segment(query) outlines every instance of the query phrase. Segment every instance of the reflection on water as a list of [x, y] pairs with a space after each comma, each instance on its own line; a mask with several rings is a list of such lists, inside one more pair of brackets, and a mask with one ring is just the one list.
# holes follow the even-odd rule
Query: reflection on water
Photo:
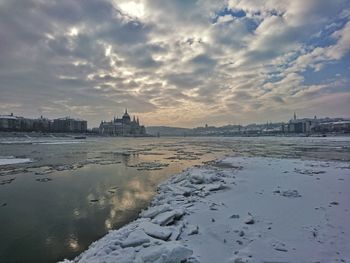
[[71, 235], [70, 239], [67, 241], [68, 245], [72, 252], [73, 251], [79, 251], [79, 246], [78, 241], [76, 237], [73, 236], [75, 235]]
[[227, 155], [286, 157], [325, 159], [350, 160], [350, 140], [346, 138], [187, 138], [100, 138], [87, 140], [83, 143], [61, 144], [57, 141], [41, 143], [27, 141], [22, 144], [10, 144], [8, 138], [6, 144], [0, 143], [0, 156], [13, 156], [31, 158], [35, 162], [11, 166], [0, 166], [0, 182], [5, 181], [10, 183], [0, 184], [0, 262], [53, 262], [66, 257], [72, 258], [88, 247], [94, 241], [106, 234], [109, 230], [117, 228], [135, 218], [141, 209], [145, 207], [154, 195], [156, 186], [171, 175], [180, 172], [187, 167]]

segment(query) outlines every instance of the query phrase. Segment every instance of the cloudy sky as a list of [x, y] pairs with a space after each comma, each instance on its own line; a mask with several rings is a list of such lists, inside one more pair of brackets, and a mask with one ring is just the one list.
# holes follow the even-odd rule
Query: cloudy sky
[[0, 0], [0, 114], [11, 113], [32, 117], [42, 115], [49, 117], [70, 116], [88, 119], [90, 126], [97, 125], [101, 119], [107, 120], [123, 112], [126, 106], [132, 114], [138, 115], [144, 124], [192, 127], [206, 124], [216, 125], [288, 120], [295, 110], [299, 116], [350, 116], [350, 0], [116, 0]]

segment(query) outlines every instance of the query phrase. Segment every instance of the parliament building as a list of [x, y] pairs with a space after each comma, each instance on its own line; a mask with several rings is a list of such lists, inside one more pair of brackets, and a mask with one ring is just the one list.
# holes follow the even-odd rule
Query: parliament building
[[127, 109], [126, 109], [124, 114], [123, 114], [122, 118], [114, 118], [113, 120], [106, 122], [108, 121], [102, 121], [99, 127], [99, 131], [101, 135], [110, 136], [141, 136], [146, 135], [146, 131], [144, 126], [140, 125], [138, 117], [137, 118], [133, 117], [133, 120], [131, 120], [130, 116], [127, 111]]

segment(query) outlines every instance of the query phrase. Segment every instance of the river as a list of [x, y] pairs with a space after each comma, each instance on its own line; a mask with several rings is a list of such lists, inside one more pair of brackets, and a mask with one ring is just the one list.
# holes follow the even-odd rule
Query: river
[[171, 176], [193, 166], [228, 155], [233, 156], [261, 156], [304, 159], [350, 161], [350, 137], [340, 137], [315, 138], [309, 137], [252, 137], [248, 138], [228, 137], [144, 138], [109, 138], [89, 137], [85, 140], [77, 140], [67, 137], [37, 138], [0, 138], [0, 159], [13, 158], [29, 158], [32, 162], [19, 164], [0, 165], [0, 262], [54, 262], [67, 258], [73, 258], [84, 250], [94, 241], [106, 234], [109, 230], [118, 228], [136, 218], [139, 212], [146, 207], [156, 192], [157, 185]]

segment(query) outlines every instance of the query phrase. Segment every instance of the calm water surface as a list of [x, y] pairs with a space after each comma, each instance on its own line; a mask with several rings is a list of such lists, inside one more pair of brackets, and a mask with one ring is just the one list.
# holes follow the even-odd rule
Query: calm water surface
[[284, 138], [272, 137], [250, 138], [221, 138], [89, 138], [83, 141], [64, 138], [0, 138], [0, 156], [12, 156], [32, 159], [33, 163], [0, 166], [0, 262], [54, 262], [67, 258], [73, 258], [88, 247], [91, 243], [104, 235], [111, 229], [115, 229], [136, 218], [141, 209], [146, 207], [154, 195], [157, 185], [172, 175], [194, 165], [225, 156], [265, 156], [283, 158], [300, 158], [305, 159], [350, 161], [350, 137], [316, 138]]

